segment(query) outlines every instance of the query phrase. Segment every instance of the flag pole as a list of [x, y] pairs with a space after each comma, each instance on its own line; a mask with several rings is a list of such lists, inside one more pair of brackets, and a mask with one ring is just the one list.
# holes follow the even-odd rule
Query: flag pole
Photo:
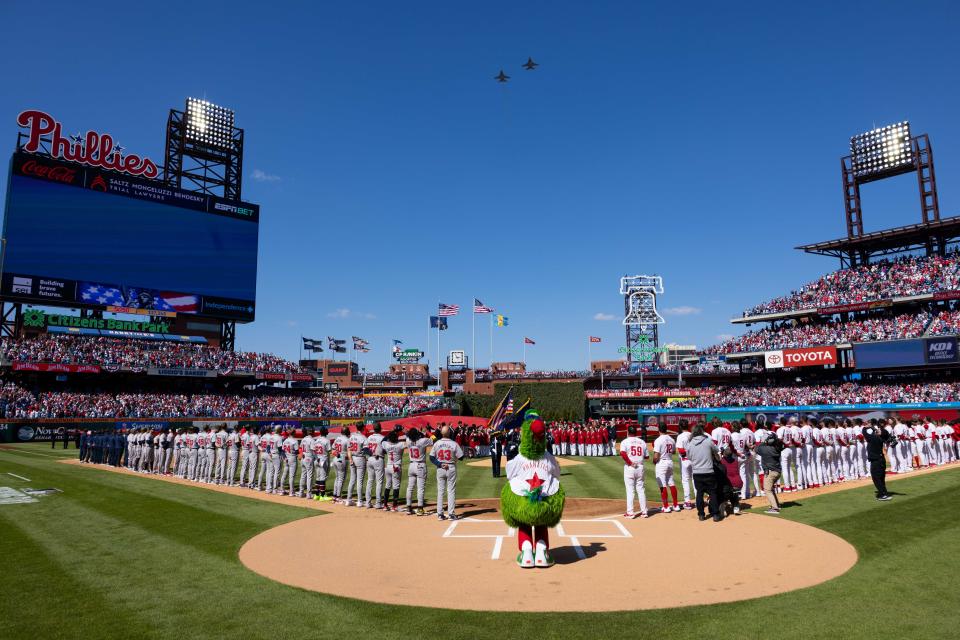
[[428, 373], [429, 375], [430, 361], [430, 350], [429, 329], [431, 328], [430, 323], [430, 317], [428, 314], [428, 321], [426, 331], [425, 347], [427, 351], [427, 355]]
[[525, 362], [526, 342], [526, 338], [524, 338], [523, 343], [523, 351], [522, 362], [525, 366]]
[[592, 360], [592, 340], [588, 335], [588, 365], [587, 370], [589, 371], [591, 366]]
[[472, 334], [471, 353], [470, 357], [473, 362], [475, 359], [475, 327], [476, 305], [474, 305], [472, 316]]
[[490, 339], [489, 343], [490, 347], [490, 360], [488, 364], [488, 369], [492, 368], [492, 365], [494, 361], [493, 340], [493, 318], [494, 314], [491, 312], [490, 325]]

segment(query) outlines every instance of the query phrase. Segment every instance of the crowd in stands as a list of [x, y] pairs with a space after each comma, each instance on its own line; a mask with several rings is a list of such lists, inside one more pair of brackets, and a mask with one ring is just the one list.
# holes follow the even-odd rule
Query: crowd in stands
[[653, 405], [649, 408], [691, 408], [839, 404], [908, 403], [953, 402], [960, 399], [960, 383], [874, 384], [844, 383], [838, 384], [787, 386], [779, 387], [743, 386], [718, 387], [713, 394], [703, 395], [686, 400]]
[[930, 319], [930, 314], [922, 312], [901, 314], [894, 317], [873, 318], [848, 322], [831, 321], [818, 324], [806, 324], [784, 325], [774, 329], [765, 328], [734, 337], [720, 344], [704, 349], [703, 354], [728, 354], [761, 351], [771, 349], [793, 348], [854, 342], [863, 342], [912, 338], [922, 335]]
[[960, 310], [955, 311], [949, 311], [941, 312], [934, 320], [931, 324], [927, 332], [928, 335], [945, 335], [960, 334]]
[[268, 353], [226, 351], [210, 345], [162, 341], [154, 341], [86, 336], [44, 334], [32, 338], [12, 339], [4, 338], [0, 343], [0, 356], [12, 362], [34, 362], [87, 365], [116, 365], [127, 368], [180, 368], [213, 369], [223, 372], [237, 371], [283, 373], [299, 373], [304, 371], [297, 364]]
[[59, 391], [34, 394], [9, 382], [0, 391], [0, 417], [17, 419], [30, 418], [186, 418], [190, 417], [241, 418], [264, 417], [337, 417], [400, 416], [438, 408], [444, 405], [444, 398], [407, 395], [381, 396], [365, 396], [332, 392], [324, 393], [282, 394], [269, 392], [184, 394], [168, 393], [86, 393]]
[[889, 261], [882, 261], [830, 273], [790, 294], [760, 304], [744, 312], [744, 316], [748, 316], [871, 301], [895, 297], [910, 296], [939, 291], [960, 289], [960, 254], [953, 253], [945, 257], [933, 256], [911, 256]]

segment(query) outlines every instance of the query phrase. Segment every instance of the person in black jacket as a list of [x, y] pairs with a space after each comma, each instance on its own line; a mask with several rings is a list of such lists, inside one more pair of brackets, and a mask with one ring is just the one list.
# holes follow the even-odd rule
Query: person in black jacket
[[884, 454], [884, 447], [892, 438], [891, 433], [877, 425], [877, 419], [871, 419], [870, 424], [862, 430], [867, 449], [867, 458], [869, 462], [871, 476], [876, 489], [876, 500], [881, 501], [888, 501], [893, 498], [887, 491], [885, 483], [886, 460]]

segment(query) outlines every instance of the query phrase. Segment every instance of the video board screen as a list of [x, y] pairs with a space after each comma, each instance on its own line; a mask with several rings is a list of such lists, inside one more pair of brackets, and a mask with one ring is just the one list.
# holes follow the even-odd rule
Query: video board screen
[[5, 298], [56, 305], [152, 310], [163, 313], [183, 313], [246, 321], [254, 320], [255, 310], [259, 207], [180, 189], [160, 183], [17, 152], [13, 159], [3, 225], [2, 293]]

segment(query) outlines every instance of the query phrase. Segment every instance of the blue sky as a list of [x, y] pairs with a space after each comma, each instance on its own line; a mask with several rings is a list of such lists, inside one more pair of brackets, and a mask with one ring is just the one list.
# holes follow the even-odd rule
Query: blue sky
[[[363, 336], [375, 349], [360, 361], [371, 371], [386, 368], [391, 338], [424, 348], [426, 318], [441, 300], [468, 309], [474, 296], [510, 317], [510, 328], [496, 330], [494, 356], [499, 360], [519, 359], [525, 334], [538, 342], [526, 352], [530, 368], [584, 368], [589, 334], [602, 337], [592, 356], [614, 358], [623, 338], [618, 280], [622, 274], [657, 273], [664, 277], [662, 339], [704, 346], [738, 330], [727, 322], [743, 309], [837, 267], [835, 261], [794, 251], [795, 245], [845, 234], [838, 162], [854, 133], [903, 119], [932, 136], [943, 215], [956, 215], [960, 154], [956, 80], [958, 6], [949, 2], [897, 3], [635, 3], [426, 3], [198, 2], [134, 3], [14, 2], [0, 4], [0, 53], [7, 62], [0, 97], [0, 125], [13, 149], [17, 112], [36, 107], [57, 116], [68, 130], [110, 131], [127, 149], [161, 159], [166, 112], [192, 95], [234, 108], [246, 135], [244, 198], [262, 205], [257, 322], [238, 328], [239, 347], [296, 357], [299, 336]], [[910, 175], [864, 188], [864, 225], [871, 230], [920, 220], [914, 177]], [[471, 317], [462, 311], [442, 337], [442, 350], [471, 347]], [[477, 365], [489, 361], [486, 324], [478, 337]], [[530, 55], [543, 65], [532, 73], [519, 67]], [[502, 86], [491, 79], [502, 68], [514, 79]]]

